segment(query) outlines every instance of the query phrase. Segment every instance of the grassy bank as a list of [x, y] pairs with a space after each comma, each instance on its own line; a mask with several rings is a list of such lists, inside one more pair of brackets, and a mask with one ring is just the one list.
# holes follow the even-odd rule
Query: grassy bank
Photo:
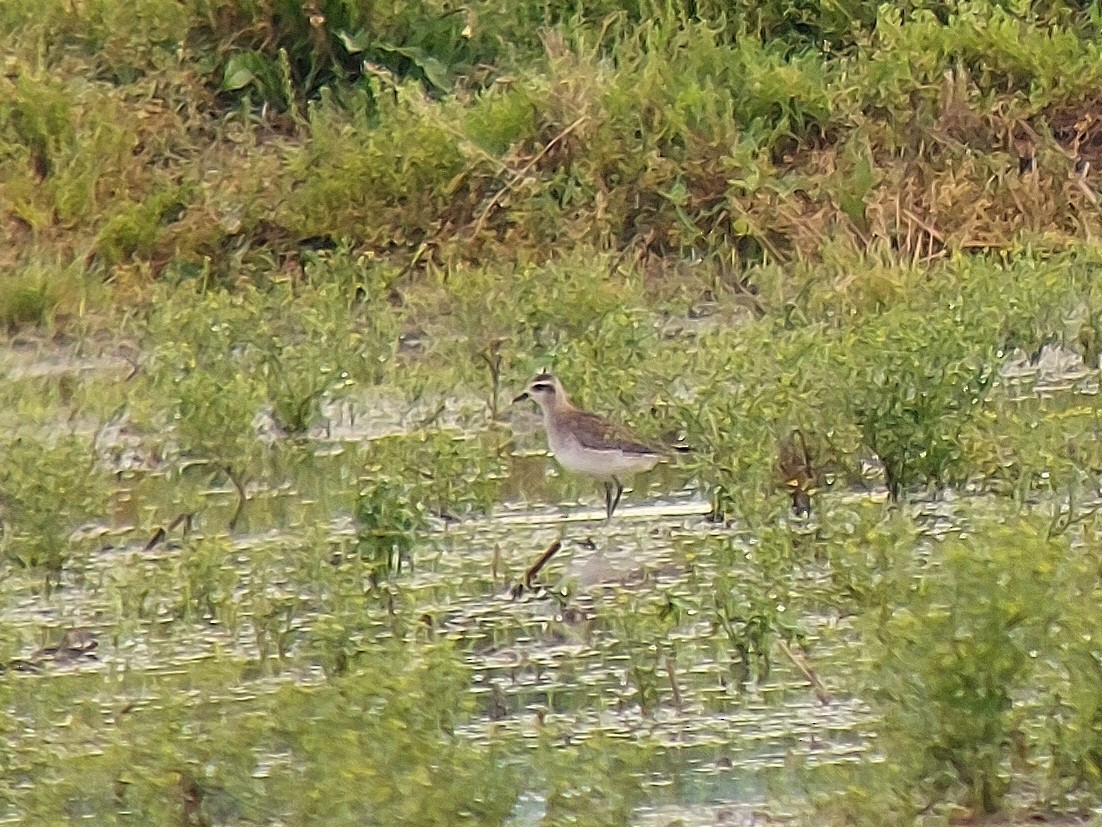
[[0, 265], [13, 285], [2, 312], [11, 323], [67, 317], [99, 302], [140, 303], [153, 281], [205, 277], [227, 284], [262, 282], [297, 272], [312, 249], [344, 244], [394, 265], [394, 288], [464, 263], [539, 263], [580, 247], [610, 252], [610, 265], [646, 272], [649, 281], [678, 284], [677, 262], [690, 256], [735, 279], [758, 264], [851, 263], [862, 255], [894, 263], [920, 264], [978, 251], [1016, 254], [1026, 245], [1054, 251], [1099, 232], [1097, 193], [1102, 129], [1096, 114], [1102, 72], [1094, 7], [1056, 3], [1021, 9], [996, 3], [927, 3], [895, 9], [865, 3], [642, 6], [510, 4], [361, 6], [354, 2], [258, 4], [217, 0], [61, 3], [14, 0], [0, 12], [5, 59], [0, 180], [8, 245]]

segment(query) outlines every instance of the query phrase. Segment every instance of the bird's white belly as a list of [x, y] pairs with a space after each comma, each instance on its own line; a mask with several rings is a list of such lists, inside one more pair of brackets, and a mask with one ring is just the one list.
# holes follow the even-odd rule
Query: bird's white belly
[[570, 472], [605, 478], [617, 475], [623, 475], [647, 471], [654, 467], [659, 458], [657, 454], [628, 454], [618, 449], [598, 450], [584, 447], [572, 436], [557, 435], [548, 433], [549, 448], [558, 462]]

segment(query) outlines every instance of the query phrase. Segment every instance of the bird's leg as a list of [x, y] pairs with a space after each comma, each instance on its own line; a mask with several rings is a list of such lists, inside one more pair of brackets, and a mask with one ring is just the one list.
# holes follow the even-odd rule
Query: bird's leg
[[616, 489], [614, 498], [612, 499], [611, 506], [608, 513], [610, 519], [621, 498], [624, 488], [623, 484], [614, 475], [612, 480], [615, 485]]
[[604, 483], [606, 506], [606, 520], [610, 520], [614, 506], [612, 502], [612, 483], [606, 480]]

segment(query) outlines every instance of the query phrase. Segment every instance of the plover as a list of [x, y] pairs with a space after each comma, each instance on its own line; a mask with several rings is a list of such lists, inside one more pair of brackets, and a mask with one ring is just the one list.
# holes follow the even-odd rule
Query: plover
[[606, 515], [610, 520], [624, 491], [619, 476], [648, 471], [667, 453], [667, 449], [645, 442], [627, 428], [595, 414], [584, 411], [572, 405], [562, 383], [550, 373], [541, 373], [530, 382], [527, 389], [513, 400], [514, 404], [527, 399], [535, 401], [542, 409], [549, 447], [556, 460], [568, 471], [599, 478], [605, 483]]

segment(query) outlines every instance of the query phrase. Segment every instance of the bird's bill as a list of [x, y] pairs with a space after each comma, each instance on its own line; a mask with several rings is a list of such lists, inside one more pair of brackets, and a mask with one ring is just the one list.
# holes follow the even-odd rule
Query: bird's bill
[[531, 395], [526, 391], [516, 396], [512, 401], [512, 405], [529, 399]]

